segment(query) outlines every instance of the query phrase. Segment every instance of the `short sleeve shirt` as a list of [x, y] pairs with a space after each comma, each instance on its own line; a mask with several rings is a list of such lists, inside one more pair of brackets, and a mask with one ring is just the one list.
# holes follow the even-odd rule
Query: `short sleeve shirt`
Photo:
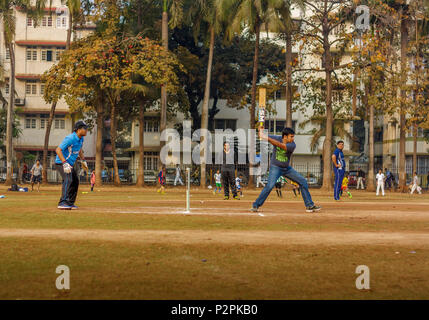
[[[287, 150], [274, 146], [273, 152], [271, 160], [271, 165], [274, 165], [278, 167], [285, 168], [289, 167], [290, 163], [290, 159], [297, 145], [293, 142], [294, 143], [290, 143], [286, 144], [286, 146]], [[280, 142], [284, 142], [283, 141], [281, 136], [274, 136], [270, 135], [269, 137], [276, 140]]]
[[[337, 148], [334, 152], [333, 154], [336, 156], [336, 160], [338, 165], [341, 165], [342, 170], [345, 170], [346, 164], [344, 159], [344, 155], [342, 151], [343, 150], [341, 150]], [[340, 169], [339, 167], [338, 169]]]
[[[83, 145], [84, 139], [83, 137], [79, 138], [75, 132], [71, 134], [67, 136], [66, 136], [62, 143], [58, 146], [62, 151], [63, 155], [68, 163], [72, 166], [73, 166], [77, 159], [79, 155], [79, 153]], [[54, 161], [58, 164], [62, 163], [57, 154], [56, 161]]]

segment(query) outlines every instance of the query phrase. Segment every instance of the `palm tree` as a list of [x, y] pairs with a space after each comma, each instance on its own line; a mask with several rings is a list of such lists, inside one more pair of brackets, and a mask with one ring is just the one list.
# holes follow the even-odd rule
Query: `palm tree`
[[[48, 153], [50, 134], [57, 104], [59, 100], [54, 100], [51, 105], [50, 113], [46, 127], [44, 143], [42, 163], [43, 171], [43, 184], [48, 182], [47, 176], [48, 159]], [[71, 41], [71, 35], [74, 28], [75, 22], [75, 18], [80, 14], [81, 0], [67, 0], [66, 4], [69, 12], [69, 25], [67, 31], [66, 46], [66, 50], [70, 49]]]
[[3, 35], [6, 48], [10, 54], [10, 67], [9, 88], [10, 92], [9, 101], [7, 109], [6, 145], [6, 160], [7, 164], [6, 181], [5, 180], [6, 185], [10, 185], [12, 182], [12, 168], [13, 146], [12, 138], [13, 136], [13, 108], [15, 104], [15, 60], [14, 39], [16, 27], [16, 21], [14, 12], [15, 8], [20, 7], [32, 18], [37, 21], [43, 13], [43, 9], [45, 6], [46, 0], [36, 0], [35, 4], [28, 0], [5, 0], [0, 2], [0, 18], [3, 24]]
[[[314, 116], [300, 123], [299, 127], [303, 128], [310, 123], [319, 129], [313, 129], [311, 133], [313, 135], [310, 144], [310, 150], [313, 152], [317, 150], [319, 146], [319, 141], [321, 137], [326, 135], [326, 115], [314, 115]], [[349, 133], [345, 125], [355, 119], [352, 117], [346, 117], [338, 115], [338, 111], [334, 111], [334, 119], [332, 135], [335, 136], [341, 137], [342, 139], [346, 138], [352, 140], [353, 136]], [[335, 143], [332, 139], [331, 149], [335, 147]]]
[[[223, 21], [220, 12], [221, 8], [221, 4], [219, 0], [196, 0], [190, 10], [190, 18], [194, 25], [194, 30], [197, 34], [203, 25], [206, 26], [209, 38], [209, 55], [207, 67], [206, 80], [201, 116], [201, 130], [208, 130], [209, 105], [210, 95], [212, 69], [215, 43], [215, 36], [223, 30]], [[202, 148], [200, 156], [201, 160], [201, 186], [205, 188], [206, 182], [206, 163], [208, 147], [207, 141], [205, 136], [201, 136], [201, 140]]]
[[[160, 130], [161, 134], [166, 129], [167, 115], [167, 92], [166, 85], [161, 86], [161, 102], [160, 125]], [[165, 50], [168, 51], [168, 5], [167, 0], [163, 0], [162, 24], [162, 44]], [[162, 166], [161, 151], [160, 156], [159, 166]], [[164, 145], [164, 142], [161, 142], [160, 144], [161, 150]]]
[[[263, 25], [268, 26], [269, 22], [277, 18], [276, 9], [280, 8], [283, 3], [283, 0], [224, 0], [222, 4], [222, 13], [228, 17], [224, 20], [231, 21], [228, 36], [230, 39], [235, 32], [242, 32], [244, 28], [250, 33], [255, 35], [255, 44], [251, 95], [250, 118], [250, 130], [255, 128], [256, 93], [258, 77], [259, 55], [260, 35], [261, 29]], [[249, 145], [249, 154], [253, 156], [255, 149], [255, 145], [252, 138]], [[253, 179], [249, 179], [249, 186], [253, 186]], [[254, 159], [250, 159], [250, 163], [252, 167]]]
[[292, 127], [292, 61], [292, 37], [294, 32], [296, 32], [296, 27], [295, 22], [292, 18], [291, 9], [294, 5], [299, 7], [303, 10], [305, 5], [303, 0], [286, 0], [282, 3], [281, 7], [277, 9], [281, 23], [280, 30], [285, 36], [286, 46], [285, 58], [286, 66], [286, 127]]

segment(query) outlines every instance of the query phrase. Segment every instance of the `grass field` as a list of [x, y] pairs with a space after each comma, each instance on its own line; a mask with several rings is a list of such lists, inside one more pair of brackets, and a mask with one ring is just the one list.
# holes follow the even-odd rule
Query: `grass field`
[[[320, 213], [305, 213], [302, 199], [294, 197], [291, 191], [283, 191], [284, 199], [278, 199], [274, 191], [262, 209], [263, 216], [248, 212], [259, 191], [245, 191], [243, 199], [226, 201], [206, 190], [192, 189], [191, 214], [185, 214], [185, 190], [169, 188], [165, 195], [157, 194], [154, 188], [101, 188], [90, 194], [87, 186], [82, 186], [76, 204], [81, 208], [76, 211], [58, 211], [56, 207], [60, 192], [59, 186], [42, 187], [41, 193], [7, 193], [5, 185], [0, 185], [0, 193], [7, 197], [0, 200], [0, 299], [429, 299], [429, 195], [414, 195], [391, 193], [382, 198], [366, 192], [352, 190], [353, 198], [334, 203], [331, 196], [318, 190], [311, 190], [315, 202], [324, 208]], [[371, 289], [362, 291], [355, 288], [355, 270], [358, 265], [367, 265], [370, 269]], [[58, 291], [55, 286], [57, 275], [54, 271], [58, 265], [67, 265], [70, 269], [70, 291]]]

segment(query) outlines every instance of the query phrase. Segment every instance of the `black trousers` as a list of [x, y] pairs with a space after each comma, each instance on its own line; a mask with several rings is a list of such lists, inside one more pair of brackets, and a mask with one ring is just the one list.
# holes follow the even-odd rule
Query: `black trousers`
[[67, 174], [64, 171], [62, 164], [56, 164], [56, 169], [60, 174], [62, 178], [62, 192], [60, 200], [58, 205], [67, 205], [71, 206], [75, 203], [78, 191], [79, 183], [79, 179], [77, 173], [73, 167], [71, 173]]
[[229, 197], [229, 190], [231, 187], [231, 191], [234, 197], [238, 196], [237, 195], [237, 193], [235, 181], [235, 175], [234, 170], [222, 170], [221, 174], [224, 187], [224, 191], [225, 197]]

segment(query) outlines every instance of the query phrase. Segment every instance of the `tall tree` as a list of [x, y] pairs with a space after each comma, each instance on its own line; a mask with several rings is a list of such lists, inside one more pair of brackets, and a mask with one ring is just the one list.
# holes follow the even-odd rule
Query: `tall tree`
[[[256, 106], [258, 71], [260, 47], [260, 38], [261, 28], [265, 25], [266, 28], [271, 20], [278, 18], [277, 17], [275, 10], [281, 6], [284, 1], [278, 0], [224, 0], [222, 6], [222, 10], [227, 17], [226, 21], [231, 21], [229, 35], [230, 36], [236, 32], [242, 32], [244, 27], [249, 32], [255, 36], [255, 43], [253, 65], [252, 85], [250, 111], [250, 129], [254, 129], [256, 124], [255, 118]], [[255, 152], [255, 147], [254, 140], [251, 138], [249, 145], [250, 153], [248, 154], [253, 155]], [[252, 175], [254, 159], [250, 159], [251, 173]], [[253, 179], [249, 179], [249, 187], [253, 186]]]
[[[215, 0], [199, 0], [194, 2], [190, 9], [190, 15], [195, 33], [195, 37], [197, 40], [199, 31], [203, 28], [204, 38], [209, 39], [209, 54], [208, 58], [204, 94], [201, 115], [201, 130], [208, 130], [209, 110], [210, 93], [211, 85], [213, 61], [215, 46], [215, 38], [223, 29], [223, 25], [222, 16], [220, 12], [221, 8], [219, 1]], [[212, 157], [208, 152], [209, 147], [208, 142], [205, 136], [201, 136], [201, 141], [202, 149], [200, 154], [201, 164], [200, 176], [201, 174], [200, 185], [204, 188], [206, 184], [206, 161], [208, 156]]]
[[15, 103], [15, 50], [13, 41], [15, 36], [16, 24], [15, 12], [16, 8], [19, 8], [37, 23], [38, 20], [43, 13], [43, 10], [45, 6], [46, 0], [38, 0], [34, 3], [29, 0], [5, 0], [0, 2], [0, 18], [2, 22], [4, 43], [7, 51], [9, 51], [10, 59], [9, 90], [10, 94], [7, 108], [6, 135], [6, 167], [7, 167], [5, 184], [9, 186], [12, 182], [13, 145], [13, 122], [14, 124], [13, 110]]
[[[333, 89], [333, 82], [332, 78], [335, 71], [351, 66], [350, 63], [340, 64], [341, 57], [344, 53], [346, 48], [350, 46], [351, 36], [347, 34], [346, 23], [355, 6], [354, 1], [344, 1], [322, 0], [320, 1], [303, 1], [308, 9], [308, 15], [304, 17], [303, 21], [305, 30], [301, 33], [303, 43], [310, 43], [313, 48], [312, 53], [321, 58], [322, 63], [322, 67], [316, 67], [308, 68], [307, 71], [314, 72], [323, 72], [325, 75], [325, 95], [326, 134], [324, 142], [322, 158], [323, 160], [323, 181], [322, 188], [326, 190], [331, 190], [333, 186], [331, 181], [332, 165], [331, 161], [333, 138], [332, 134], [333, 130], [334, 115], [332, 105]], [[333, 48], [337, 53], [335, 57], [333, 54]], [[333, 33], [338, 30], [337, 35]]]
[[[46, 125], [44, 144], [42, 160], [42, 168], [43, 166], [42, 175], [43, 183], [48, 183], [47, 173], [48, 165], [48, 154], [50, 135], [52, 127], [53, 120], [55, 115], [56, 108], [58, 101], [61, 97], [58, 97], [52, 101], [48, 121]], [[67, 0], [66, 4], [68, 11], [68, 26], [66, 40], [66, 50], [70, 49], [72, 33], [75, 24], [77, 19], [81, 13], [81, 0]]]
[[299, 31], [299, 27], [300, 21], [294, 20], [292, 17], [292, 10], [294, 6], [298, 7], [302, 10], [305, 10], [304, 0], [285, 0], [282, 4], [277, 10], [281, 23], [280, 28], [274, 28], [275, 31], [277, 29], [283, 34], [286, 45], [285, 57], [286, 67], [286, 126], [292, 128], [292, 117], [293, 111], [292, 107], [293, 103], [293, 95], [292, 72], [294, 61], [292, 61], [293, 39], [294, 34]]

